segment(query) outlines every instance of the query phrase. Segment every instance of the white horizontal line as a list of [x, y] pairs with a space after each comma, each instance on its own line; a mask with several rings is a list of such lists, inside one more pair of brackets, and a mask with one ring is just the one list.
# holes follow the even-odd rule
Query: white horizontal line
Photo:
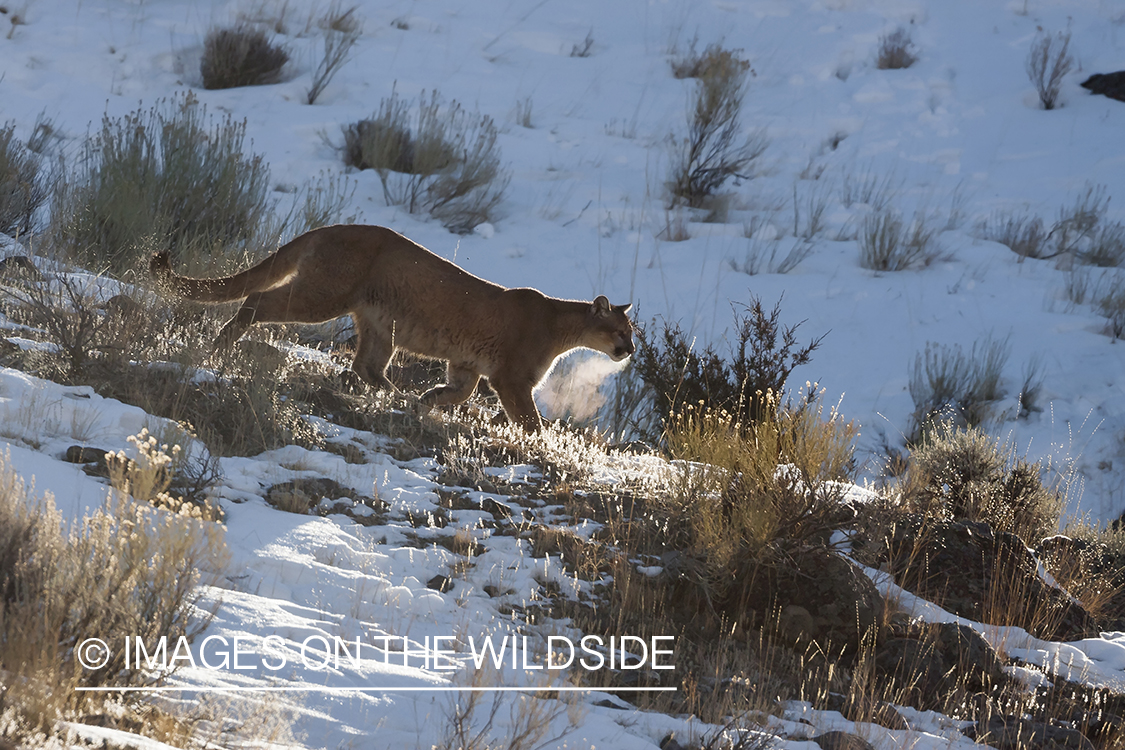
[[316, 686], [238, 687], [181, 687], [156, 686], [152, 687], [78, 687], [74, 690], [81, 692], [114, 692], [118, 693], [137, 692], [193, 692], [204, 693], [219, 692], [223, 693], [242, 692], [297, 692], [334, 694], [339, 693], [368, 692], [546, 692], [550, 691], [565, 692], [600, 692], [604, 693], [627, 692], [673, 692], [679, 689], [674, 687], [645, 687], [601, 688], [568, 686], [556, 687], [470, 687], [448, 686], [416, 687], [338, 687]]

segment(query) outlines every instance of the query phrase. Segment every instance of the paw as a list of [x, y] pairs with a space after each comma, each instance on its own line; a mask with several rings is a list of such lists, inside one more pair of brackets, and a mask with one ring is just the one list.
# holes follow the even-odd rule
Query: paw
[[348, 369], [340, 372], [337, 376], [341, 389], [350, 394], [357, 394], [363, 392], [365, 383], [361, 377], [352, 370]]

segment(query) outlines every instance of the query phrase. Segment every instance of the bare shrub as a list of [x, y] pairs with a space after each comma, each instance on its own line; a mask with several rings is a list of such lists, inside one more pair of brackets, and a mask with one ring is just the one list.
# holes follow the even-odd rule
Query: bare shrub
[[134, 296], [115, 294], [118, 285], [110, 279], [83, 274], [55, 274], [45, 279], [25, 278], [18, 283], [6, 285], [0, 290], [0, 304], [6, 316], [40, 332], [52, 349], [28, 355], [26, 364], [45, 377], [60, 377], [71, 382], [80, 381], [96, 363], [112, 358], [128, 357], [143, 339], [157, 335], [149, 324], [152, 313]]
[[161, 101], [148, 110], [140, 109], [119, 119], [104, 117], [100, 131], [86, 139], [80, 164], [72, 180], [61, 181], [52, 204], [52, 223], [66, 252], [85, 265], [123, 273], [148, 257], [154, 247], [171, 250], [179, 259], [188, 249], [206, 253], [220, 247], [227, 252], [264, 243], [260, 235], [271, 207], [268, 201], [268, 168], [259, 156], [245, 155], [245, 122], [235, 122], [229, 115], [214, 123], [190, 93], [184, 97]]
[[910, 67], [918, 59], [911, 51], [913, 44], [909, 30], [899, 26], [895, 31], [882, 35], [879, 42], [876, 64], [879, 69], [904, 69]]
[[864, 219], [859, 236], [860, 263], [862, 267], [877, 271], [899, 271], [920, 265], [927, 265], [937, 258], [938, 252], [935, 242], [936, 231], [923, 214], [917, 214], [907, 226], [898, 213], [891, 210], [884, 210], [869, 215]]
[[307, 93], [306, 100], [309, 105], [314, 104], [320, 95], [347, 60], [354, 46], [362, 34], [362, 21], [357, 13], [358, 6], [352, 6], [345, 11], [339, 3], [333, 3], [325, 14], [317, 23], [323, 34], [323, 54], [313, 75], [313, 82]]
[[1057, 219], [1046, 232], [1041, 218], [1024, 214], [994, 214], [989, 221], [982, 223], [978, 231], [980, 236], [1007, 245], [1020, 256], [1045, 259], [1071, 253], [1080, 263], [1104, 267], [1119, 267], [1125, 258], [1125, 225], [1119, 222], [1107, 223], [1103, 221], [1109, 202], [1104, 185], [1087, 184], [1072, 205], [1060, 207]]
[[808, 240], [797, 238], [764, 240], [756, 237], [749, 237], [748, 247], [742, 261], [730, 260], [730, 267], [734, 270], [750, 275], [756, 275], [760, 273], [779, 274], [786, 274], [793, 270], [813, 252], [814, 244]]
[[478, 224], [492, 220], [511, 176], [500, 165], [500, 154], [497, 142], [498, 130], [490, 116], [468, 113], [455, 101], [444, 107], [435, 90], [428, 99], [424, 95], [419, 99], [417, 122], [411, 127], [409, 115], [411, 105], [394, 94], [382, 101], [379, 112], [373, 117], [344, 128], [344, 162], [360, 169], [375, 169], [379, 174], [388, 204], [403, 205], [410, 213], [429, 212], [451, 231], [466, 233]]
[[671, 158], [670, 176], [666, 184], [674, 203], [682, 202], [693, 207], [700, 207], [705, 199], [714, 193], [729, 179], [750, 179], [749, 168], [767, 147], [768, 141], [763, 129], [743, 137], [740, 115], [745, 89], [745, 81], [748, 64], [732, 52], [722, 50], [704, 58], [709, 62], [700, 64], [694, 98], [688, 113], [687, 134], [683, 136], [669, 135]]
[[41, 158], [35, 150], [15, 139], [15, 123], [9, 123], [0, 128], [0, 233], [17, 236], [28, 232], [33, 228], [36, 214], [50, 195], [50, 180]]
[[782, 394], [789, 374], [794, 368], [809, 362], [812, 354], [823, 340], [823, 335], [801, 348], [797, 345], [796, 331], [801, 323], [785, 328], [780, 323], [780, 300], [769, 314], [765, 312], [760, 299], [752, 296], [750, 304], [734, 315], [736, 342], [732, 345], [729, 359], [722, 357], [710, 346], [698, 349], [677, 324], [665, 323], [659, 335], [638, 327], [638, 349], [635, 356], [637, 372], [652, 392], [657, 412], [666, 428], [669, 419], [688, 405], [698, 405], [716, 412], [726, 411], [743, 427], [764, 418], [768, 410], [767, 393]]
[[1080, 253], [1079, 258], [1084, 264], [1102, 267], [1121, 267], [1125, 259], [1125, 224], [1116, 222], [1101, 225], [1091, 237], [1087, 248]]
[[985, 521], [995, 530], [1015, 533], [1028, 544], [1033, 545], [1046, 536], [1057, 532], [1063, 504], [1059, 493], [1050, 491], [1043, 485], [1040, 465], [1016, 458], [1012, 449], [977, 428], [957, 428], [945, 423], [931, 433], [928, 440], [911, 452], [909, 473], [904, 498], [908, 505], [926, 513], [928, 518], [958, 521]]
[[587, 34], [583, 42], [573, 44], [569, 57], [585, 58], [591, 56], [594, 41], [591, 29]]
[[909, 438], [911, 443], [922, 442], [936, 424], [949, 421], [959, 426], [978, 426], [990, 416], [991, 405], [1006, 395], [1001, 383], [1002, 372], [1010, 353], [1010, 345], [1006, 339], [997, 341], [990, 338], [975, 344], [967, 355], [959, 345], [947, 346], [928, 343], [923, 353], [917, 354], [909, 373], [909, 390], [915, 406]]
[[[175, 642], [182, 636], [190, 642], [207, 625], [208, 617], [196, 609], [200, 569], [221, 570], [225, 556], [220, 527], [215, 524], [159, 510], [114, 489], [103, 507], [67, 529], [50, 496], [33, 500], [5, 462], [0, 462], [0, 662], [3, 666], [3, 705], [15, 709], [17, 720], [2, 730], [6, 736], [14, 730], [17, 736], [51, 732], [56, 719], [94, 712], [100, 704], [97, 694], [77, 691], [78, 687], [152, 686], [169, 675], [145, 670], [137, 663], [126, 665], [123, 651], [108, 653], [108, 662], [101, 669], [82, 669], [78, 645], [93, 635], [112, 645], [129, 635], [154, 644], [162, 635]], [[93, 659], [96, 653], [84, 652], [80, 655]]]
[[200, 67], [204, 89], [223, 89], [245, 86], [266, 85], [279, 81], [281, 69], [289, 59], [289, 52], [283, 47], [274, 45], [262, 29], [247, 25], [240, 25], [227, 28], [213, 28], [206, 34]]
[[1060, 32], [1053, 34], [1041, 30], [1033, 42], [1025, 64], [1027, 73], [1038, 94], [1040, 102], [1045, 110], [1051, 110], [1057, 107], [1063, 78], [1072, 69], [1074, 62], [1073, 57], [1069, 54], [1070, 32]]

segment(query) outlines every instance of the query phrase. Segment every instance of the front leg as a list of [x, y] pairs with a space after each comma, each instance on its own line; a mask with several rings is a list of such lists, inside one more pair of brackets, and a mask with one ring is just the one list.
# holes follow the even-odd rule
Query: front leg
[[519, 425], [529, 432], [538, 432], [542, 426], [542, 420], [532, 397], [533, 384], [529, 382], [498, 380], [500, 381], [489, 381], [499, 397], [504, 410], [511, 421]]
[[447, 368], [447, 383], [433, 388], [421, 396], [421, 403], [427, 407], [461, 404], [471, 396], [477, 385], [481, 375], [471, 368], [450, 363]]

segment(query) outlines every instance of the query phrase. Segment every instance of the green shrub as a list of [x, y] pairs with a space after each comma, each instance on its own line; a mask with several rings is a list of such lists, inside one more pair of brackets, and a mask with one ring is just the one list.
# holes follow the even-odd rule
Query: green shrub
[[961, 429], [945, 423], [933, 431], [927, 441], [911, 453], [909, 474], [903, 499], [935, 520], [982, 521], [989, 523], [994, 530], [1015, 533], [1032, 546], [1046, 536], [1057, 533], [1062, 504], [1061, 496], [1043, 486], [1040, 464], [1015, 458], [1012, 451], [978, 428]]
[[700, 351], [677, 324], [666, 323], [658, 335], [638, 327], [638, 349], [634, 358], [636, 371], [651, 391], [662, 424], [666, 429], [672, 416], [688, 405], [731, 414], [740, 425], [748, 426], [764, 417], [769, 411], [769, 394], [783, 394], [786, 380], [793, 369], [810, 361], [810, 356], [823, 339], [823, 335], [801, 348], [797, 345], [795, 332], [801, 323], [785, 328], [780, 325], [780, 300], [769, 314], [765, 313], [760, 299], [752, 297], [750, 305], [744, 307], [744, 313], [735, 313], [736, 343], [732, 346], [729, 359], [720, 356], [710, 345]]
[[240, 25], [228, 28], [212, 28], [207, 34], [200, 66], [204, 89], [217, 89], [262, 85], [275, 83], [279, 80], [281, 69], [289, 59], [289, 52], [282, 47], [275, 46], [261, 29], [247, 25]]
[[36, 213], [50, 195], [49, 181], [40, 156], [15, 138], [15, 123], [9, 123], [0, 128], [0, 233], [11, 235], [27, 234], [33, 227]]
[[344, 159], [346, 164], [361, 169], [374, 169], [379, 173], [388, 205], [402, 205], [411, 213], [428, 212], [452, 231], [464, 234], [480, 223], [492, 220], [511, 176], [500, 165], [500, 152], [497, 143], [498, 130], [491, 117], [467, 112], [455, 101], [445, 108], [435, 90], [427, 100], [424, 94], [419, 101], [417, 118], [412, 126], [410, 119], [411, 104], [399, 98], [396, 93], [383, 100], [377, 115], [344, 128]]
[[186, 253], [253, 248], [261, 244], [271, 207], [268, 201], [268, 168], [259, 156], [245, 154], [245, 124], [227, 116], [215, 123], [190, 93], [184, 97], [162, 101], [148, 110], [139, 109], [121, 118], [103, 117], [101, 130], [87, 138], [76, 175], [61, 184], [52, 206], [54, 226], [58, 227], [62, 244], [78, 262], [99, 269], [107, 268], [119, 274], [133, 268], [155, 248], [168, 249], [178, 258]]

